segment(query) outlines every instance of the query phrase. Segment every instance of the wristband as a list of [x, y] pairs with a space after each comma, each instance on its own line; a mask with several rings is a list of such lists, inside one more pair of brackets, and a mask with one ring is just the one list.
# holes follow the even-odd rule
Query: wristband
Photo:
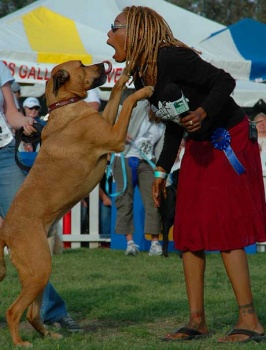
[[167, 173], [159, 171], [155, 170], [157, 171], [154, 171], [154, 177], [157, 178], [167, 179], [168, 175]]

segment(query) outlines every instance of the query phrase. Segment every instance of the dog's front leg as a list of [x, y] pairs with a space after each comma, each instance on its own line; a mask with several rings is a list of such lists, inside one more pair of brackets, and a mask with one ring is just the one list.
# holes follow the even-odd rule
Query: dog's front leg
[[117, 82], [113, 87], [108, 101], [102, 113], [102, 115], [109, 125], [113, 125], [116, 119], [118, 111], [119, 103], [122, 95], [122, 91], [125, 89], [125, 85], [129, 78], [129, 74], [128, 76], [124, 71], [123, 73]]

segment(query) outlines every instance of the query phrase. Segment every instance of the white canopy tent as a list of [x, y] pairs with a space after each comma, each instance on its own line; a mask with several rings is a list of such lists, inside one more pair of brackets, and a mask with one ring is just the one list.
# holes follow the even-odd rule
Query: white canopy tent
[[[113, 49], [106, 44], [107, 34], [115, 18], [125, 6], [138, 5], [151, 7], [163, 16], [171, 27], [175, 36], [189, 45], [199, 48], [204, 48], [198, 44], [208, 37], [212, 37], [212, 33], [219, 32], [227, 28], [220, 24], [192, 13], [162, 0], [108, 0], [78, 0], [74, 1], [68, 0], [39, 0], [21, 9], [0, 19], [0, 59], [7, 64], [15, 78], [22, 86], [22, 95], [27, 96], [32, 95], [39, 96], [43, 94], [45, 83], [49, 76], [52, 68], [59, 63], [71, 59], [80, 59], [86, 64], [99, 62], [107, 59], [112, 61], [113, 69], [104, 88], [100, 90], [101, 99], [108, 99], [110, 88], [121, 74], [123, 66], [115, 63], [112, 59]], [[259, 98], [266, 99], [266, 85], [246, 82], [238, 82], [233, 96], [240, 105], [252, 107]]]
[[223, 29], [211, 34], [211, 35], [195, 45], [196, 48], [202, 51], [204, 58], [213, 64], [222, 67], [232, 75], [235, 79], [255, 81], [259, 82], [266, 81], [266, 48], [265, 44], [266, 30], [266, 24], [260, 22], [249, 18], [245, 18]]
[[195, 45], [195, 48], [202, 51], [202, 57], [216, 66], [224, 69], [232, 75], [237, 81], [236, 89], [234, 91], [233, 96], [238, 103], [244, 107], [253, 107], [256, 102], [260, 99], [266, 100], [266, 48], [265, 44], [266, 28], [266, 24], [254, 20], [249, 18], [245, 18], [216, 32], [212, 33], [206, 38]]
[[[4, 61], [11, 70], [17, 82], [24, 84], [36, 84], [30, 94], [41, 94], [44, 90], [44, 82], [48, 79], [52, 67], [61, 62], [71, 59], [80, 59], [86, 64], [99, 62], [107, 59], [112, 61], [113, 49], [106, 44], [107, 36], [111, 24], [124, 7], [134, 5], [148, 6], [159, 12], [168, 22], [177, 38], [191, 45], [207, 37], [211, 33], [225, 27], [221, 25], [162, 0], [105, 0], [89, 1], [83, 0], [39, 0], [5, 17], [0, 20], [0, 59]], [[115, 64], [104, 87], [111, 87], [121, 74], [124, 65]], [[24, 95], [29, 95], [29, 90], [24, 90]]]
[[232, 96], [238, 104], [245, 108], [246, 107], [250, 108], [254, 106], [258, 101], [260, 99], [264, 99], [262, 100], [266, 101], [266, 84], [264, 83], [240, 80], [236, 80], [236, 87], [233, 92]]

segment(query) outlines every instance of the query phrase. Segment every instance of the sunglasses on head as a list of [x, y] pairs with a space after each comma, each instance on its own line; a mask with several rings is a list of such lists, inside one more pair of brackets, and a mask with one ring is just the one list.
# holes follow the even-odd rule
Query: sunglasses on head
[[26, 107], [30, 110], [37, 110], [37, 111], [41, 108], [38, 106], [34, 106], [32, 107]]
[[114, 32], [119, 29], [124, 29], [128, 26], [125, 25], [117, 24], [118, 25], [114, 24], [111, 24], [111, 28], [112, 32]]

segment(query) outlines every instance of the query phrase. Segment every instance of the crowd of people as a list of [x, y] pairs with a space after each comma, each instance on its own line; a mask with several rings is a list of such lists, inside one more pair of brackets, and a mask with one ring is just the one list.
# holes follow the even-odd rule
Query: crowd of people
[[[245, 247], [254, 243], [266, 241], [266, 222], [265, 191], [262, 174], [262, 162], [266, 162], [266, 112], [262, 110], [250, 118], [231, 96], [236, 81], [226, 72], [202, 60], [199, 53], [174, 37], [171, 29], [163, 17], [150, 8], [139, 6], [129, 6], [116, 16], [108, 34], [107, 42], [114, 50], [114, 59], [120, 63], [124, 62], [133, 80], [135, 91], [147, 85], [155, 87], [151, 99], [139, 101], [132, 112], [124, 152], [109, 156], [113, 179], [116, 185], [115, 194], [107, 190], [111, 188], [107, 175], [102, 180], [99, 188], [100, 236], [111, 237], [111, 206], [115, 205], [117, 211], [115, 233], [125, 235], [126, 256], [135, 256], [140, 252], [134, 238], [134, 224], [133, 205], [135, 188], [139, 188], [145, 211], [144, 234], [152, 235], [149, 256], [162, 256], [160, 237], [162, 221], [159, 209], [162, 198], [166, 197], [167, 180], [185, 140], [185, 145], [179, 173], [173, 234], [175, 249], [181, 251], [189, 312], [187, 323], [176, 331], [165, 334], [164, 341], [180, 341], [203, 338], [210, 335], [205, 312], [205, 285], [206, 251], [219, 251], [238, 306], [238, 321], [224, 337], [217, 340], [221, 343], [244, 342], [251, 340], [257, 342], [264, 341], [264, 328], [257, 316], [253, 302], [247, 257]], [[15, 164], [14, 149], [15, 136], [12, 130], [23, 127], [25, 134], [33, 134], [35, 121], [46, 124], [40, 116], [41, 103], [36, 97], [27, 97], [21, 105], [19, 84], [15, 82], [5, 65], [0, 61], [0, 119], [1, 123], [0, 152], [1, 173], [0, 180], [0, 214], [3, 221], [10, 204], [26, 175]], [[82, 330], [67, 312], [65, 303], [49, 281], [45, 290], [42, 308], [42, 319], [48, 324], [58, 324], [74, 332]], [[99, 111], [101, 107], [99, 96], [93, 90], [88, 93], [87, 103]], [[189, 103], [185, 114], [179, 113], [175, 107], [180, 101], [180, 88]], [[26, 144], [22, 145], [25, 152], [38, 152], [39, 144]], [[84, 222], [89, 201], [89, 196], [82, 201], [83, 213], [82, 222]], [[120, 105], [128, 93], [126, 89]]]

